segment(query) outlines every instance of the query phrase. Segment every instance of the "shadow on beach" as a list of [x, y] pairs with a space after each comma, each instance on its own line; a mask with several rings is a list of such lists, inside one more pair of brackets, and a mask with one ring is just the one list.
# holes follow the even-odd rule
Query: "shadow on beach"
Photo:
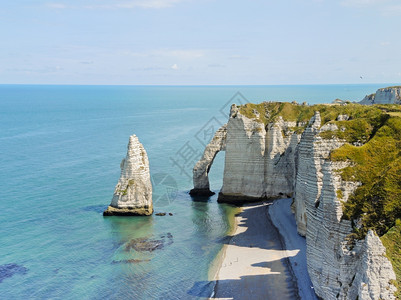
[[[240, 279], [231, 279], [212, 281], [203, 281], [195, 282], [194, 286], [188, 291], [188, 295], [200, 298], [219, 299], [219, 298], [230, 299], [265, 299], [275, 299], [279, 298], [280, 300], [289, 299], [299, 299], [297, 289], [292, 279], [290, 274], [280, 274], [255, 275], [247, 276], [241, 276]], [[268, 267], [269, 263], [265, 262], [259, 263]], [[283, 275], [287, 278], [283, 282]], [[274, 269], [271, 269], [274, 274]]]

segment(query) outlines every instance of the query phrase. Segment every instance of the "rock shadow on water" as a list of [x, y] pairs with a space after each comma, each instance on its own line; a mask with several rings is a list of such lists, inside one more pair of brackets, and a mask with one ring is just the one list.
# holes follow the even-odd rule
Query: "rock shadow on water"
[[192, 201], [197, 202], [211, 202], [212, 199], [211, 199], [213, 195], [209, 196], [201, 195], [190, 195], [190, 196], [192, 200]]
[[8, 263], [10, 264], [6, 264], [0, 265], [0, 282], [1, 284], [3, 280], [13, 277], [15, 275], [25, 275], [28, 271], [29, 270], [25, 267], [24, 266], [13, 263]]
[[89, 212], [93, 212], [101, 214], [103, 213], [103, 211], [108, 207], [104, 205], [90, 205], [92, 206], [87, 206], [82, 208], [83, 211]]
[[156, 239], [145, 237], [131, 239], [130, 241], [125, 244], [124, 249], [125, 252], [129, 252], [133, 250], [139, 252], [152, 252], [156, 250], [160, 250], [167, 246], [171, 245], [173, 242], [173, 235], [169, 232], [166, 234], [160, 235], [160, 239]]

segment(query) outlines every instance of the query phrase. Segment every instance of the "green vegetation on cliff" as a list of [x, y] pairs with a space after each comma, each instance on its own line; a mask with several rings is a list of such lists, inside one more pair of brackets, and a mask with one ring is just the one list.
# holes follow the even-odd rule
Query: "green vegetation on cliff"
[[[338, 130], [320, 132], [320, 136], [325, 139], [337, 138], [346, 141], [343, 146], [333, 151], [330, 155], [331, 160], [348, 162], [349, 166], [339, 171], [343, 180], [357, 182], [361, 184], [344, 204], [343, 218], [353, 221], [354, 230], [349, 239], [363, 239], [370, 228], [380, 236], [387, 250], [387, 255], [391, 261], [397, 276], [397, 285], [401, 288], [401, 146], [401, 105], [378, 105], [366, 106], [357, 104], [337, 105], [317, 105], [311, 106], [274, 102], [259, 104], [248, 104], [240, 107], [240, 113], [267, 125], [277, 120], [280, 115], [285, 121], [296, 121], [298, 127], [303, 129], [316, 110], [320, 112], [322, 122], [322, 126], [328, 123], [335, 124]], [[255, 116], [255, 111], [259, 113], [259, 117]], [[343, 118], [337, 118], [340, 114]]]
[[[360, 239], [364, 237], [369, 229], [373, 229], [381, 236], [394, 226], [396, 219], [401, 219], [401, 107], [397, 105], [379, 105], [367, 106], [358, 104], [336, 105], [315, 105], [311, 106], [277, 102], [266, 102], [258, 104], [247, 104], [239, 107], [240, 113], [248, 117], [267, 124], [274, 122], [280, 116], [286, 121], [296, 121], [298, 127], [304, 127], [317, 110], [321, 114], [322, 126], [328, 123], [335, 124], [338, 130], [320, 132], [320, 137], [327, 139], [336, 138], [346, 141], [345, 145], [333, 151], [330, 158], [334, 161], [348, 161], [350, 165], [341, 171], [342, 180], [360, 182], [361, 184], [344, 205], [344, 213], [343, 218], [354, 221], [359, 220], [358, 224], [363, 226], [355, 227], [354, 237]], [[337, 118], [340, 114], [343, 118]]]
[[[382, 242], [386, 249], [386, 255], [390, 260], [393, 266], [393, 268], [396, 274], [397, 279], [401, 278], [401, 250], [400, 252], [401, 246], [401, 219], [396, 219], [396, 225], [389, 230], [386, 234], [381, 237]], [[396, 284], [398, 291], [396, 295], [399, 300], [401, 296], [401, 290], [400, 292], [401, 283], [399, 279]]]

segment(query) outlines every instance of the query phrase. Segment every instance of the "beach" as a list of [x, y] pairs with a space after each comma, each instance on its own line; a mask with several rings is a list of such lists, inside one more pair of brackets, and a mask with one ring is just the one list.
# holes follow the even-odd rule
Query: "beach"
[[233, 234], [220, 253], [220, 267], [214, 276], [215, 286], [211, 299], [274, 299], [278, 297], [282, 299], [316, 299], [306, 270], [305, 239], [299, 236], [296, 231], [295, 220], [291, 221], [292, 216], [290, 210], [291, 199], [283, 199], [272, 202], [267, 202], [247, 205], [243, 207], [241, 212], [235, 216], [236, 226]]

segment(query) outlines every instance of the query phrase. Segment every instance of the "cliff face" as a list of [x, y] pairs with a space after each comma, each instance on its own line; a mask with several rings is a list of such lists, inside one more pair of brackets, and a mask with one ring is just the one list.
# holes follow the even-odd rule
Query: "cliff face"
[[295, 171], [295, 149], [300, 139], [300, 135], [295, 134], [289, 129], [296, 126], [297, 122], [286, 122], [281, 118], [276, 122], [265, 127], [264, 123], [259, 120], [254, 120], [242, 115], [239, 111], [237, 106], [233, 105], [231, 109], [230, 117], [227, 125], [226, 148], [225, 166], [224, 170], [223, 185], [219, 195], [219, 202], [241, 202], [263, 198], [275, 198], [292, 194]]
[[374, 94], [369, 95], [365, 96], [365, 98], [358, 103], [366, 105], [379, 104], [400, 104], [401, 102], [401, 86], [397, 86], [399, 87], [390, 87], [378, 89], [376, 93]]
[[307, 248], [307, 261], [308, 269], [316, 294], [325, 299], [394, 299], [395, 286], [389, 283], [396, 278], [391, 264], [385, 256], [385, 250], [379, 238], [371, 230], [363, 241], [359, 241], [352, 247], [348, 244], [347, 237], [352, 231], [351, 221], [342, 219], [343, 211], [341, 200], [346, 202], [360, 184], [357, 182], [343, 181], [338, 172], [349, 164], [329, 161], [329, 155], [331, 151], [343, 145], [343, 141], [336, 139], [323, 139], [318, 135], [328, 129], [323, 126], [319, 129], [320, 118], [316, 114], [310, 127], [305, 130], [298, 148], [298, 165], [297, 178], [295, 182], [295, 213], [299, 234], [306, 236]]
[[[290, 113], [266, 112], [265, 118], [256, 110], [245, 115], [244, 111], [233, 104], [226, 131], [226, 153], [223, 185], [219, 197], [219, 201], [239, 203], [249, 200], [272, 198], [280, 198], [292, 194], [294, 211], [299, 233], [307, 238], [307, 261], [308, 269], [316, 294], [324, 299], [395, 299], [394, 293], [396, 289], [392, 283], [396, 278], [391, 264], [385, 255], [385, 249], [380, 239], [373, 231], [369, 231], [364, 239], [349, 243], [349, 235], [353, 229], [351, 221], [343, 219], [343, 205], [362, 183], [343, 180], [340, 171], [349, 166], [349, 162], [330, 160], [330, 153], [348, 142], [332, 133], [337, 133], [341, 137], [348, 129], [356, 140], [354, 145], [360, 145], [360, 136], [348, 122], [349, 116], [325, 106], [318, 107], [325, 115], [307, 108], [300, 113], [305, 116], [285, 119]], [[301, 111], [300, 105], [292, 108], [296, 111]], [[338, 120], [339, 126], [328, 120]], [[305, 117], [309, 117], [309, 123], [305, 123]], [[285, 111], [287, 106], [279, 108]]]
[[115, 188], [114, 194], [110, 205], [104, 213], [105, 216], [116, 215], [150, 215], [153, 213], [152, 196], [152, 187], [150, 177], [148, 156], [143, 146], [139, 141], [136, 135], [132, 135], [129, 139], [127, 154], [120, 164], [121, 170], [120, 178]]

